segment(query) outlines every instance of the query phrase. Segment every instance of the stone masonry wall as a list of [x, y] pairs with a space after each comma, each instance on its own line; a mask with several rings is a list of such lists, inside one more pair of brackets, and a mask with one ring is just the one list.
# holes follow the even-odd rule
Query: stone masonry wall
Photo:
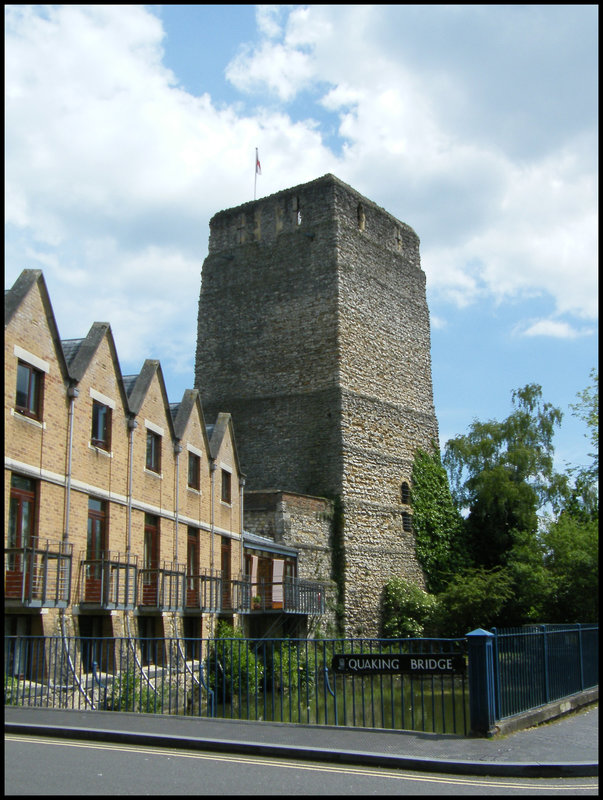
[[274, 489], [342, 499], [343, 529], [346, 633], [373, 635], [378, 632], [379, 598], [384, 583], [394, 575], [406, 575], [421, 584], [424, 578], [417, 561], [412, 533], [403, 531], [402, 514], [412, 510], [401, 503], [401, 482], [409, 482], [416, 448], [430, 449], [438, 436], [431, 381], [429, 317], [425, 294], [425, 277], [420, 267], [419, 240], [412, 229], [329, 174], [310, 183], [216, 215], [211, 222], [209, 254], [203, 266], [195, 383], [210, 414], [217, 407], [232, 414], [243, 473], [249, 489]]

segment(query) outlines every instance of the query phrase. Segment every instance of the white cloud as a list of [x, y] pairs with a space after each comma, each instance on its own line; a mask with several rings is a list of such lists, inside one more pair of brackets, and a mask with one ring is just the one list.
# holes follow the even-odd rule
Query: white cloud
[[[532, 95], [519, 86], [521, 108], [508, 104], [485, 124], [483, 107], [495, 105], [484, 89], [491, 78], [500, 98], [514, 86], [503, 86], [504, 42], [512, 38], [510, 29], [492, 24], [505, 14], [457, 7], [357, 6], [261, 6], [257, 8], [258, 41], [246, 43], [226, 70], [231, 82], [260, 102], [249, 112], [183, 91], [163, 62], [161, 21], [144, 6], [6, 6], [6, 279], [9, 286], [24, 267], [43, 266], [59, 318], [71, 327], [62, 336], [82, 336], [96, 318], [112, 322], [121, 359], [143, 359], [174, 341], [169, 357], [179, 370], [192, 363], [201, 264], [207, 245], [209, 219], [216, 211], [253, 199], [253, 154], [259, 145], [263, 175], [257, 179], [259, 197], [331, 171], [416, 229], [422, 240], [422, 258], [431, 292], [462, 306], [488, 295], [497, 298], [546, 293], [555, 299], [556, 313], [589, 321], [597, 316], [595, 128], [565, 121], [566, 108], [577, 108], [572, 97], [555, 95], [546, 106], [546, 125], [526, 116], [530, 97], [551, 87], [530, 77]], [[325, 144], [320, 113], [337, 114], [342, 154], [336, 156]], [[516, 156], [523, 119], [537, 142], [551, 129], [551, 140], [535, 154]], [[539, 11], [539, 55], [547, 65], [559, 43]], [[533, 41], [522, 27], [511, 56], [527, 63], [527, 46]], [[298, 110], [296, 101], [307, 89], [317, 101]], [[470, 72], [482, 31], [480, 71]], [[488, 45], [496, 53], [495, 66], [488, 65]], [[484, 135], [497, 125], [504, 130], [499, 137]]]
[[527, 326], [521, 325], [517, 327], [515, 332], [526, 337], [549, 337], [559, 339], [574, 339], [592, 335], [595, 331], [591, 328], [582, 328], [578, 329], [566, 322], [550, 319], [542, 319], [527, 324]]
[[[574, 63], [587, 64], [575, 46], [563, 38], [569, 12], [515, 9], [485, 11], [477, 7], [440, 7], [435, 11], [399, 6], [308, 6], [291, 10], [286, 20], [281, 16], [280, 37], [262, 38], [256, 48], [250, 47], [229, 74], [241, 90], [266, 86], [288, 100], [311, 85], [322, 88], [322, 105], [340, 116], [339, 133], [344, 142], [340, 176], [415, 228], [421, 234], [424, 265], [432, 287], [462, 306], [487, 293], [500, 301], [513, 296], [547, 293], [554, 298], [557, 311], [593, 320], [596, 316], [596, 137], [590, 109], [581, 128], [577, 119], [568, 124], [563, 105], [580, 108], [575, 96], [582, 91], [587, 99], [594, 83], [578, 72], [578, 86], [560, 75]], [[428, 53], [418, 51], [411, 40], [413, 24], [439, 48]], [[558, 74], [557, 86], [566, 91], [545, 106], [541, 97], [550, 95], [549, 77]], [[529, 138], [542, 146], [528, 157], [517, 155]], [[578, 11], [571, 23], [577, 30], [589, 23]], [[540, 124], [536, 113], [530, 115], [530, 102], [546, 116], [546, 124]], [[483, 109], [486, 105], [491, 113], [486, 125]], [[290, 67], [275, 75], [283, 61]], [[428, 20], [434, 20], [433, 31], [426, 31]], [[458, 37], [446, 43], [445, 34]]]

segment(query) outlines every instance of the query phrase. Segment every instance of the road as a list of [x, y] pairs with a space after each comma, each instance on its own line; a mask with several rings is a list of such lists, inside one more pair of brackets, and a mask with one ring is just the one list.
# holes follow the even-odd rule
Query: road
[[488, 795], [525, 794], [598, 795], [598, 780], [593, 778], [536, 779], [471, 777], [421, 773], [390, 769], [358, 767], [274, 758], [251, 757], [186, 750], [27, 736], [8, 734], [5, 738], [5, 794], [9, 796], [24, 795], [173, 795], [408, 795]]

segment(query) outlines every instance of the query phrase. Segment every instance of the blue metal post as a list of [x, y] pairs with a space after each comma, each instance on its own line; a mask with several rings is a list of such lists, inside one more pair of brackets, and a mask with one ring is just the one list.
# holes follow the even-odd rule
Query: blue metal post
[[494, 728], [495, 720], [495, 688], [493, 647], [494, 635], [482, 629], [477, 629], [467, 634], [468, 652], [469, 701], [470, 707], [470, 732], [474, 735], [486, 735]]

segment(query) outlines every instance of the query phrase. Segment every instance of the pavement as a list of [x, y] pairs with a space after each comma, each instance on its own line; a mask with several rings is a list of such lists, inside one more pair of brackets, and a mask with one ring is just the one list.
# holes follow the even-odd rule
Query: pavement
[[513, 777], [590, 777], [598, 775], [598, 703], [542, 725], [491, 738], [478, 738], [455, 735], [374, 729], [261, 722], [120, 712], [58, 710], [49, 708], [5, 707], [5, 732], [15, 733], [200, 750], [372, 766], [392, 767], [426, 772]]

